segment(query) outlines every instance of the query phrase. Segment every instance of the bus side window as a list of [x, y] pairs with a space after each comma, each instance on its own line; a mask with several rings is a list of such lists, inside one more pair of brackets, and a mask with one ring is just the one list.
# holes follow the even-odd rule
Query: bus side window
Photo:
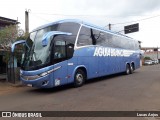
[[81, 29], [81, 31], [78, 38], [77, 45], [77, 46], [81, 46], [92, 45], [91, 31], [90, 28], [84, 27], [84, 25]]
[[66, 45], [65, 41], [57, 41], [55, 42], [54, 51], [54, 59], [61, 59], [66, 58]]
[[[96, 30], [93, 30], [93, 33], [95, 40], [92, 41], [95, 41], [96, 44], [94, 45], [104, 45], [105, 41], [104, 32]], [[92, 38], [93, 40], [93, 37]]]
[[67, 44], [66, 48], [67, 46], [67, 58], [69, 59], [73, 57], [74, 49], [74, 44], [70, 43], [68, 44]]

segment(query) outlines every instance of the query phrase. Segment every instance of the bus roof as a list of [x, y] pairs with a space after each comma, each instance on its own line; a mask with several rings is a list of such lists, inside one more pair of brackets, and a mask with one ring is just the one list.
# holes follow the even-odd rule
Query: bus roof
[[86, 22], [82, 21], [83, 20], [73, 19], [63, 19], [65, 20], [61, 20], [54, 22], [52, 22], [48, 24], [43, 25], [33, 30], [32, 32], [37, 30], [42, 29], [55, 24], [68, 22], [72, 22], [81, 24], [92, 27], [98, 29], [105, 31], [112, 34], [123, 36], [131, 39], [134, 39], [130, 37], [123, 34], [119, 33], [109, 30], [103, 28], [99, 26]]

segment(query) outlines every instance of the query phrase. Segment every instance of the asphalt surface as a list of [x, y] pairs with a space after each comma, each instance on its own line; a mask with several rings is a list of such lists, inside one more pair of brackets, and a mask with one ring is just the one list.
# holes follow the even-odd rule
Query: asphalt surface
[[[2, 91], [0, 88], [0, 111], [160, 111], [160, 65], [154, 65], [150, 66], [144, 66], [134, 72], [133, 74], [127, 75], [118, 74], [118, 75], [107, 76], [102, 78], [94, 79], [89, 81], [83, 86], [78, 88], [74, 88], [70, 85], [60, 87], [51, 89], [38, 89], [30, 87], [22, 86], [19, 87], [15, 86], [11, 86], [8, 88], [4, 87]], [[160, 118], [134, 117], [136, 118], [102, 118], [104, 117], [98, 118], [87, 117], [79, 118], [64, 118], [58, 117], [60, 118], [44, 118], [46, 119], [67, 120], [65, 119], [73, 120], [77, 120], [81, 119], [90, 120], [98, 119], [103, 120], [115, 120], [113, 119], [120, 120], [156, 120]], [[32, 119], [30, 118], [24, 118], [27, 119]], [[36, 118], [39, 119], [44, 119], [42, 118]]]

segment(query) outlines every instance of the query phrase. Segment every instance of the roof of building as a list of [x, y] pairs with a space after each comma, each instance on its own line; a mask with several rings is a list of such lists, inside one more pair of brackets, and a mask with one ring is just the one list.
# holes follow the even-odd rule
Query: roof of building
[[160, 49], [160, 47], [141, 47], [141, 50], [149, 50]]
[[8, 18], [2, 17], [0, 15], [0, 24], [11, 25], [16, 24], [18, 24], [21, 23], [16, 20]]

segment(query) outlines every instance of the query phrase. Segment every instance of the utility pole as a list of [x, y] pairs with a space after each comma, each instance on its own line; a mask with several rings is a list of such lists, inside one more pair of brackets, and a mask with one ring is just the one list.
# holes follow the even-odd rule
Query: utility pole
[[25, 33], [28, 34], [29, 32], [29, 10], [26, 10], [25, 13]]
[[111, 30], [111, 24], [109, 22], [109, 26], [108, 24], [109, 27], [109, 30]]

